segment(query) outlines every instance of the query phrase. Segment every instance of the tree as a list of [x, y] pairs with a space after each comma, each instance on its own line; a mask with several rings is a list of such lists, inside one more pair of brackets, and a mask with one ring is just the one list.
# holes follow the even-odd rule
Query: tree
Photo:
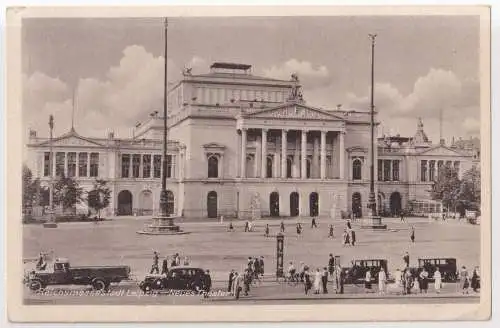
[[97, 179], [94, 183], [93, 189], [88, 192], [88, 203], [89, 207], [95, 210], [98, 214], [98, 218], [101, 219], [100, 211], [108, 206], [109, 206], [111, 195], [111, 190], [107, 187], [107, 183], [105, 180]]
[[462, 202], [465, 208], [475, 210], [480, 208], [481, 198], [481, 179], [480, 170], [475, 166], [470, 169], [464, 173], [460, 185], [460, 189], [458, 193], [458, 200]]
[[54, 203], [58, 205], [62, 206], [63, 210], [74, 209], [74, 206], [78, 203], [84, 201], [83, 195], [84, 195], [83, 189], [80, 187], [77, 181], [69, 177], [67, 177], [62, 174], [57, 181], [54, 186]]
[[443, 166], [440, 170], [438, 176], [438, 180], [434, 182], [432, 187], [431, 194], [432, 199], [442, 201], [444, 207], [450, 208], [454, 206], [458, 198], [461, 183], [458, 177], [458, 172], [454, 168]]
[[22, 176], [22, 190], [23, 194], [22, 203], [23, 211], [26, 211], [32, 208], [35, 197], [35, 191], [33, 187], [33, 176], [31, 170], [25, 165], [23, 165]]

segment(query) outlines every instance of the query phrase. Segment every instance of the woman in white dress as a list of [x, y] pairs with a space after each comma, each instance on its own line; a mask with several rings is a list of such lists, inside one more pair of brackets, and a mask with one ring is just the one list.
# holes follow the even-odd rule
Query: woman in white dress
[[321, 284], [322, 273], [320, 272], [319, 268], [318, 268], [315, 273], [314, 278], [314, 293], [316, 294], [320, 294]]
[[438, 267], [434, 273], [434, 286], [436, 293], [440, 293], [440, 291], [442, 284], [442, 276], [439, 270], [439, 268]]
[[385, 294], [386, 290], [387, 275], [386, 274], [384, 268], [381, 268], [378, 274], [378, 278], [379, 292], [381, 294]]

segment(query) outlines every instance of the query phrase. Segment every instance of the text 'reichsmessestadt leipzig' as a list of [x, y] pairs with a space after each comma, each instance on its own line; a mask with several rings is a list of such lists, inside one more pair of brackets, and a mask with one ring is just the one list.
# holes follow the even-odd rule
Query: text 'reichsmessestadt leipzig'
[[[168, 135], [167, 168], [168, 212], [179, 216], [199, 218], [232, 217], [249, 218], [258, 210], [260, 216], [336, 216], [342, 211], [351, 211], [357, 217], [366, 216], [370, 181], [370, 109], [318, 108], [309, 106], [302, 96], [298, 77], [294, 74], [289, 81], [259, 77], [252, 74], [250, 65], [223, 63], [215, 63], [208, 74], [195, 75], [186, 70], [181, 80], [170, 88], [168, 95]], [[154, 215], [158, 213], [162, 171], [163, 114], [161, 110], [145, 114], [145, 120], [134, 128], [133, 138], [117, 139], [112, 132], [102, 138], [91, 138], [78, 134], [74, 129], [53, 139], [53, 174], [74, 177], [83, 188], [90, 190], [96, 178], [107, 180], [113, 195], [106, 215]], [[408, 136], [386, 136], [375, 139], [376, 147], [374, 166], [378, 211], [394, 214], [409, 206], [434, 206], [429, 193], [433, 180], [437, 179], [440, 167], [447, 166], [457, 169], [459, 176], [479, 162], [479, 148], [470, 140], [458, 140], [447, 146], [443, 140], [434, 144], [427, 138], [422, 120], [415, 118], [415, 132]], [[48, 185], [50, 173], [49, 139], [37, 137], [36, 131], [31, 131], [28, 146], [28, 164], [34, 175]], [[441, 211], [437, 203], [436, 208], [425, 211]]]

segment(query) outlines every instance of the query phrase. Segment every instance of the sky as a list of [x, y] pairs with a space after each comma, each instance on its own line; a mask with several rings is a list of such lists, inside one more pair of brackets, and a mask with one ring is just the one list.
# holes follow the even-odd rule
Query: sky
[[[479, 96], [479, 18], [472, 16], [340, 16], [336, 17], [222, 17], [170, 18], [168, 33], [168, 79], [173, 82], [180, 77], [183, 67], [193, 67], [193, 74], [207, 73], [211, 62], [224, 61], [252, 64], [253, 74], [289, 80], [291, 73], [297, 73], [303, 86], [304, 98], [309, 105], [330, 109], [341, 103], [344, 108], [369, 109], [371, 43], [368, 34], [376, 32], [375, 61], [375, 103], [382, 126], [380, 133], [411, 136], [415, 133], [418, 117], [422, 117], [425, 131], [436, 144], [439, 140], [439, 111], [443, 111], [443, 137], [449, 141], [453, 137], [479, 136], [480, 117]], [[38, 136], [48, 136], [48, 116], [55, 115], [55, 136], [66, 132], [71, 128], [72, 97], [76, 92], [75, 128], [82, 136], [103, 137], [112, 129], [118, 138], [132, 137], [132, 127], [139, 121], [144, 120], [151, 111], [161, 109], [163, 101], [164, 47], [163, 22], [160, 18], [53, 19], [30, 18], [23, 21], [22, 35], [23, 91], [23, 117], [27, 135], [29, 129], [37, 130]]]

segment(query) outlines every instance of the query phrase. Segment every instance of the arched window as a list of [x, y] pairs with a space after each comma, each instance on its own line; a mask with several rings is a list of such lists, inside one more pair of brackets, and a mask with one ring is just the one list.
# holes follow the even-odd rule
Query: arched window
[[218, 158], [215, 156], [210, 156], [208, 159], [208, 178], [217, 178], [218, 176], [218, 168], [219, 170], [218, 163]]
[[357, 159], [355, 159], [352, 164], [352, 172], [353, 180], [361, 180], [362, 176], [362, 165], [361, 160]]

